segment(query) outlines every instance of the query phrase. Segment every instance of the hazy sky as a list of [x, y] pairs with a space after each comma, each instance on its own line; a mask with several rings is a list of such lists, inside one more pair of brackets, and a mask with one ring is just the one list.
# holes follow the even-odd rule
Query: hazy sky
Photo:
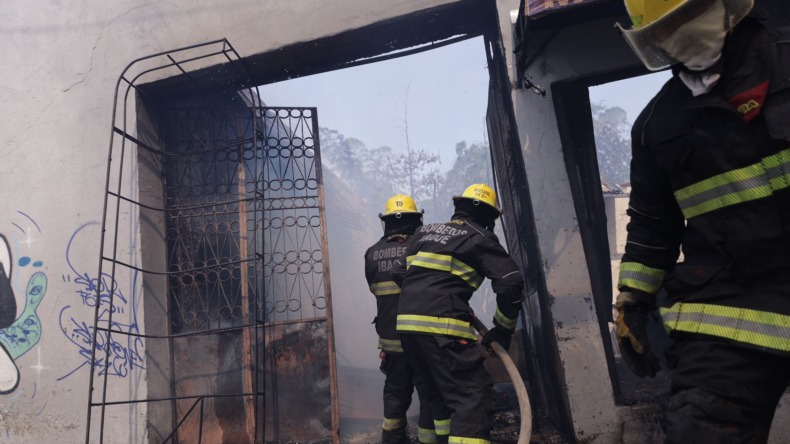
[[669, 71], [660, 72], [595, 86], [590, 88], [590, 101], [593, 103], [601, 103], [605, 106], [609, 107], [618, 106], [625, 110], [629, 121], [632, 123], [644, 107], [649, 101], [658, 91], [671, 75]]
[[[386, 145], [396, 150], [406, 150], [407, 125], [410, 146], [414, 149], [423, 149], [440, 154], [442, 161], [441, 170], [449, 170], [455, 157], [455, 144], [460, 141], [477, 142], [487, 139], [484, 120], [487, 103], [488, 74], [482, 37], [478, 37], [441, 48], [395, 59], [281, 82], [260, 87], [260, 95], [268, 106], [303, 106], [318, 107], [318, 125], [340, 131], [345, 136], [361, 139], [370, 149]], [[669, 75], [666, 71], [656, 74], [593, 87], [590, 92], [592, 101], [624, 108], [631, 123]]]
[[268, 106], [314, 106], [318, 108], [319, 126], [338, 130], [347, 137], [354, 137], [363, 141], [370, 149], [386, 145], [396, 150], [406, 150], [406, 122], [408, 122], [409, 145], [414, 149], [422, 148], [440, 154], [442, 158], [442, 169], [449, 169], [455, 157], [455, 143], [465, 140], [471, 142], [484, 140], [488, 77], [482, 38], [475, 38], [441, 48], [395, 59], [286, 81], [260, 87], [261, 98]]

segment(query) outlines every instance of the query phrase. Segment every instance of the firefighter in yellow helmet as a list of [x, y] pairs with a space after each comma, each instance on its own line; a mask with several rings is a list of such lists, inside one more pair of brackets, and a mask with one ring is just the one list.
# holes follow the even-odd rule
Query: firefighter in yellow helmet
[[[379, 214], [384, 230], [384, 236], [365, 252], [365, 274], [370, 290], [376, 296], [377, 314], [374, 322], [379, 338], [378, 346], [380, 350], [381, 370], [386, 376], [383, 393], [384, 417], [381, 443], [386, 444], [408, 444], [406, 413], [411, 403], [415, 384], [414, 369], [405, 356], [396, 328], [396, 320], [400, 289], [392, 280], [392, 268], [399, 262], [405, 263], [405, 243], [422, 224], [423, 213], [418, 210], [414, 198], [398, 193], [387, 200], [384, 212]], [[441, 426], [450, 416], [437, 391], [424, 393], [418, 390], [420, 410], [418, 437], [420, 443], [447, 442], [447, 433], [443, 433]], [[434, 424], [434, 417], [440, 418], [439, 427]]]
[[[673, 342], [666, 352], [671, 381], [670, 397], [665, 411], [666, 441], [672, 443], [766, 442], [776, 406], [790, 379], [790, 165], [790, 32], [767, 27], [751, 0], [624, 0], [633, 25], [622, 33], [640, 60], [651, 70], [671, 67], [673, 75], [635, 121], [632, 131], [632, 155], [628, 234], [618, 284], [616, 334], [623, 359], [637, 375], [653, 377], [660, 368], [645, 331], [647, 316], [656, 307]], [[685, 258], [677, 264], [681, 247]]]
[[[452, 413], [449, 425], [449, 443], [488, 443], [490, 438], [493, 403], [492, 380], [483, 366], [483, 346], [495, 340], [508, 350], [520, 310], [524, 283], [522, 273], [501, 245], [492, 230], [500, 214], [494, 190], [484, 184], [472, 184], [459, 196], [454, 197], [455, 211], [450, 222], [423, 225], [407, 243], [407, 265], [398, 267], [393, 273], [393, 280], [402, 287], [396, 327], [406, 354], [416, 368], [418, 389], [427, 392], [438, 390]], [[492, 280], [492, 288], [497, 295], [497, 309], [493, 319], [494, 326], [480, 344], [470, 321], [474, 315], [468, 301], [486, 277]]]

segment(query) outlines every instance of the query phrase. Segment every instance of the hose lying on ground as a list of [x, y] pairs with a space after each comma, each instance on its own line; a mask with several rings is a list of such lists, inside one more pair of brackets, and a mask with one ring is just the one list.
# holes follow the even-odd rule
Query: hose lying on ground
[[[518, 400], [520, 411], [520, 432], [517, 444], [529, 444], [531, 435], [532, 419], [531, 408], [526, 388], [519, 372], [513, 361], [501, 345], [494, 340], [490, 345], [491, 348], [503, 364], [513, 384]], [[476, 330], [483, 336], [489, 331], [482, 322], [477, 318], [473, 316], [472, 323]]]

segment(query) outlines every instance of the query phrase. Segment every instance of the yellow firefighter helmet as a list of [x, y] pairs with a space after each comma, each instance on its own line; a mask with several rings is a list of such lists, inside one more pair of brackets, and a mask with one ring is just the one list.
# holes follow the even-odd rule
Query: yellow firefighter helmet
[[453, 197], [453, 201], [457, 201], [459, 199], [468, 199], [474, 202], [481, 202], [491, 207], [499, 214], [500, 210], [497, 204], [496, 193], [492, 188], [485, 184], [479, 183], [481, 184], [473, 184], [467, 187], [461, 195]]
[[664, 0], [660, 1], [652, 0], [625, 0], [625, 5], [633, 24], [633, 29], [638, 29], [651, 24], [665, 17], [681, 5], [688, 2], [690, 0]]
[[723, 22], [718, 30], [726, 32], [731, 29], [745, 17], [754, 6], [754, 0], [624, 0], [625, 5], [632, 22], [632, 29], [626, 29], [617, 24], [629, 45], [647, 68], [654, 71], [660, 70], [679, 62], [660, 45], [668, 36], [674, 33], [677, 29], [708, 11], [716, 8], [723, 8], [725, 12]]
[[413, 198], [407, 195], [401, 194], [397, 194], [387, 199], [384, 212], [379, 214], [380, 219], [381, 218], [392, 216], [400, 217], [401, 214], [422, 214], [422, 211], [418, 211], [417, 206]]

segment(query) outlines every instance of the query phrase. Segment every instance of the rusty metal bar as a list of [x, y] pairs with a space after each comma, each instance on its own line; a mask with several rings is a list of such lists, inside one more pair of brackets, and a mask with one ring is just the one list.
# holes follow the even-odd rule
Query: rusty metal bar
[[[334, 326], [332, 312], [332, 307], [328, 238], [326, 223], [326, 213], [321, 165], [320, 146], [319, 137], [314, 137], [315, 151], [316, 172], [318, 187], [319, 212], [322, 223], [320, 224], [322, 244], [322, 249], [325, 253], [323, 259], [324, 270], [323, 279], [325, 298], [325, 308], [327, 332], [330, 384], [330, 403], [332, 427], [332, 443], [340, 444], [339, 432], [340, 428], [339, 421], [340, 415], [335, 346]], [[312, 119], [313, 127], [318, 130], [317, 112], [313, 110]]]
[[[243, 328], [242, 333], [242, 366], [243, 390], [248, 393], [253, 391], [252, 373], [256, 370], [253, 368], [252, 351], [254, 346], [252, 342], [249, 328]], [[250, 305], [248, 267], [244, 263], [240, 268], [241, 314], [245, 323], [249, 322], [250, 314], [249, 309]], [[242, 200], [239, 204], [239, 257], [248, 258], [247, 217], [247, 210], [246, 201]], [[245, 401], [246, 424], [248, 436], [254, 441], [255, 437], [255, 417], [254, 398], [247, 397]], [[246, 168], [242, 145], [239, 145], [238, 166], [238, 192], [240, 198], [246, 195]], [[236, 132], [241, 133], [240, 129]]]

